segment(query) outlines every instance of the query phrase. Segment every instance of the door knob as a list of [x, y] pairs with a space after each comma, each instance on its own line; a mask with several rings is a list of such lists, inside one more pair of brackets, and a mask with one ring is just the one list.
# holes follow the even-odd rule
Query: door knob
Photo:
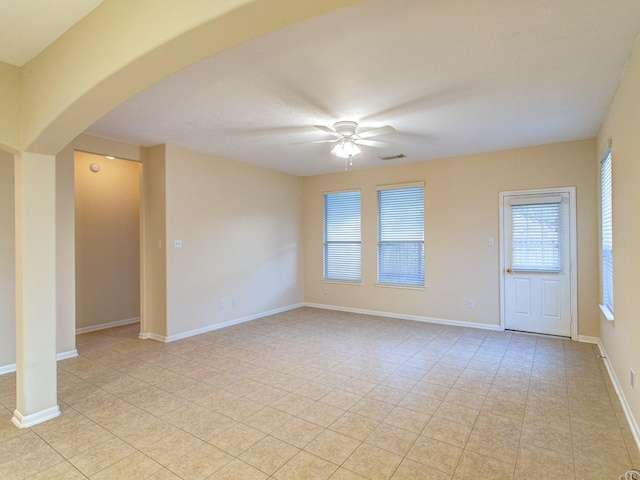
[[511, 268], [507, 268], [506, 270], [506, 274], [507, 273], [511, 274], [512, 273], [512, 269]]

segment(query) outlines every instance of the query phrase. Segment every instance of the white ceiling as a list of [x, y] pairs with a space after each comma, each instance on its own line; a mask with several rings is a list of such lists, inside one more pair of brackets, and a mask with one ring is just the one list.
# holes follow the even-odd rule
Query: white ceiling
[[34, 57], [68, 29], [100, 4], [104, 0], [0, 0], [0, 61], [18, 66], [22, 66]]
[[[397, 132], [374, 138], [394, 143], [386, 149], [364, 147], [354, 161], [354, 169], [595, 137], [640, 31], [640, 1], [632, 0], [370, 0], [363, 3], [301, 22], [212, 56], [160, 82], [126, 102], [89, 127], [86, 133], [145, 146], [168, 143], [297, 175], [311, 175], [342, 170], [344, 163], [330, 154], [331, 144], [290, 145], [296, 142], [330, 139], [330, 135], [312, 127], [342, 120], [358, 121], [361, 131], [386, 125], [393, 125]], [[383, 161], [377, 157], [405, 153], [405, 160]]]

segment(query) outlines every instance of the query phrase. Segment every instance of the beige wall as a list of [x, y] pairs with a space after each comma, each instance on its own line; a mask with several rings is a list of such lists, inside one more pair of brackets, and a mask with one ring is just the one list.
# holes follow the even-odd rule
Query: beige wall
[[75, 229], [74, 184], [74, 148], [71, 143], [56, 156], [56, 309], [57, 349], [58, 353], [75, 351], [75, 334], [76, 326], [75, 303]]
[[0, 370], [3, 366], [14, 364], [16, 359], [15, 280], [15, 237], [14, 184], [14, 156], [0, 149], [0, 333]]
[[[195, 152], [182, 148], [166, 145], [167, 326], [169, 336], [176, 335], [295, 305], [303, 301], [302, 210], [302, 182], [301, 178]], [[175, 239], [182, 240], [182, 249], [173, 248]], [[219, 308], [221, 300], [225, 302], [224, 309]], [[238, 306], [231, 305], [235, 298]]]
[[0, 147], [10, 152], [14, 152], [18, 150], [20, 146], [20, 123], [21, 119], [20, 102], [20, 68], [1, 62], [0, 63], [0, 103], [1, 107], [0, 116]]
[[[138, 162], [116, 159], [110, 160], [102, 156], [76, 151], [75, 158], [75, 248], [76, 296], [76, 328], [85, 329], [140, 318], [140, 166]], [[88, 168], [92, 162], [100, 166], [100, 172], [94, 173]]]
[[[594, 140], [587, 140], [370, 169], [304, 178], [305, 230], [305, 301], [310, 303], [499, 326], [499, 192], [503, 191], [570, 186], [577, 188], [578, 294], [579, 335], [598, 336], [597, 303], [597, 229], [594, 155], [595, 145]], [[377, 207], [375, 185], [425, 181], [425, 252], [426, 290], [416, 290], [375, 286], [376, 278]], [[363, 285], [351, 285], [322, 282], [323, 191], [360, 188], [362, 201]], [[467, 308], [467, 299], [474, 300], [474, 309]], [[495, 246], [488, 246], [489, 237], [495, 238]]]
[[144, 269], [143, 282], [142, 319], [141, 332], [145, 334], [153, 334], [162, 337], [167, 336], [166, 319], [167, 304], [166, 291], [167, 280], [166, 275], [166, 185], [165, 162], [165, 145], [159, 145], [145, 150], [143, 158], [143, 243]]
[[[614, 321], [610, 322], [600, 315], [601, 338], [636, 422], [640, 421], [640, 317], [638, 313], [638, 302], [640, 295], [640, 152], [640, 45], [637, 44], [633, 53], [609, 110], [606, 120], [599, 134], [597, 147], [598, 157], [606, 150], [607, 140], [612, 139], [612, 184], [614, 275]], [[637, 376], [635, 390], [630, 387], [630, 372], [632, 368]], [[599, 170], [599, 158], [595, 165]]]

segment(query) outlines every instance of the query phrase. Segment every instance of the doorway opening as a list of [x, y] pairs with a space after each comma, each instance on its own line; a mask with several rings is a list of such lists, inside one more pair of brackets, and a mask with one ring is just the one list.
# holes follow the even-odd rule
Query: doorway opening
[[141, 216], [140, 175], [141, 166], [139, 162], [76, 151], [74, 157], [75, 233], [76, 321], [76, 333], [83, 333], [123, 325], [140, 322], [140, 257], [141, 247], [140, 228]]
[[577, 256], [575, 187], [504, 192], [500, 193], [500, 271], [501, 329], [568, 337], [578, 340], [577, 297]]

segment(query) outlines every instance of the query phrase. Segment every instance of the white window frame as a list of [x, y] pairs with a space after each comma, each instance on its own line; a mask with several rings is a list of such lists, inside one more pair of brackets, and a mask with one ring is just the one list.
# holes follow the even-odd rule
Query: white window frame
[[613, 255], [612, 214], [612, 161], [611, 146], [609, 145], [601, 162], [601, 187], [600, 208], [601, 206], [600, 229], [601, 233], [600, 238], [601, 253], [600, 260], [600, 267], [602, 290], [602, 302], [599, 306], [606, 319], [610, 321], [614, 321], [614, 296], [613, 273]]
[[[362, 281], [362, 202], [360, 189], [325, 192], [323, 194], [323, 281], [328, 282], [358, 284]], [[328, 219], [327, 202], [328, 196], [336, 196], [350, 194], [358, 193], [358, 217], [357, 228], [352, 224], [347, 225], [350, 231], [347, 239], [328, 240], [328, 233]], [[335, 272], [339, 270], [339, 265], [329, 268], [329, 263], [332, 258], [329, 254], [329, 249], [333, 246], [356, 246], [358, 251], [358, 257], [356, 261], [356, 266], [345, 264], [341, 275], [332, 275], [331, 271]], [[339, 262], [339, 256], [332, 260]], [[332, 220], [338, 222], [340, 218], [336, 218]]]
[[[401, 288], [420, 289], [425, 289], [425, 260], [424, 237], [424, 192], [425, 182], [413, 182], [402, 184], [376, 186], [377, 194], [377, 215], [378, 219], [377, 258], [377, 281], [376, 285], [380, 286]], [[422, 189], [422, 199], [421, 236], [419, 239], [403, 240], [395, 239], [391, 241], [381, 239], [383, 228], [382, 223], [381, 206], [382, 192], [392, 190], [416, 189], [417, 188]], [[391, 281], [387, 278], [381, 278], [381, 249], [386, 245], [393, 243], [403, 243], [403, 242], [420, 245], [421, 249], [421, 263], [422, 273], [420, 283], [413, 282]]]

